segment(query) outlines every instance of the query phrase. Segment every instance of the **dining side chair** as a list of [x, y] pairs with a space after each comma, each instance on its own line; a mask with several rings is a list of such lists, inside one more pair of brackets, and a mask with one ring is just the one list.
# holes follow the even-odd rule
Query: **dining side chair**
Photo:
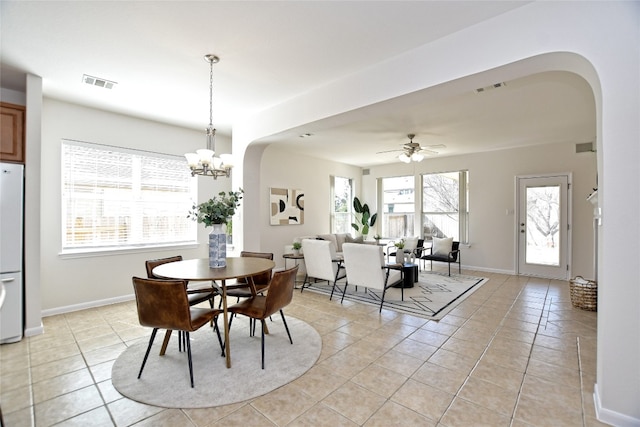
[[302, 246], [306, 269], [305, 278], [301, 288], [302, 293], [306, 284], [311, 278], [334, 283], [330, 297], [331, 300], [338, 280], [346, 277], [341, 259], [338, 259], [335, 248], [331, 242], [326, 240], [302, 239]]
[[[189, 289], [187, 281], [187, 293], [189, 305], [192, 306], [208, 301], [211, 308], [214, 308], [214, 298], [221, 293], [212, 281], [210, 286]], [[147, 274], [147, 278], [159, 280], [166, 280], [157, 276], [153, 273], [153, 269], [158, 266], [168, 263], [182, 261], [183, 257], [180, 254], [175, 256], [145, 261], [145, 266]], [[160, 352], [160, 355], [164, 355], [170, 339], [172, 332], [169, 328], [166, 332]], [[179, 351], [182, 351], [185, 344], [185, 336], [178, 330], [178, 339]]]
[[344, 243], [343, 248], [344, 262], [346, 270], [347, 282], [344, 289], [341, 301], [342, 302], [348, 285], [361, 286], [367, 288], [374, 289], [382, 292], [379, 312], [381, 312], [387, 288], [401, 280], [402, 274], [400, 271], [389, 268], [385, 266], [384, 255], [382, 247], [375, 245], [366, 245], [350, 243]]
[[[226, 286], [226, 293], [227, 297], [237, 297], [237, 302], [242, 298], [253, 297], [247, 277], [243, 278], [239, 278], [236, 282], [236, 284]], [[257, 275], [251, 276], [253, 280], [256, 291], [259, 294], [266, 292], [268, 288], [271, 279], [272, 271], [270, 270]], [[252, 257], [273, 260], [274, 256], [273, 253], [242, 251], [240, 255], [242, 257]]]
[[[214, 308], [214, 298], [221, 293], [220, 292], [212, 281], [210, 286], [189, 289], [187, 284], [187, 293], [190, 306], [191, 305], [196, 305], [202, 302], [209, 301], [210, 308]], [[164, 279], [153, 274], [153, 269], [157, 266], [172, 262], [182, 261], [183, 259], [181, 255], [170, 257], [151, 260], [146, 260], [145, 265], [147, 274], [147, 278], [153, 279], [164, 280]]]
[[[287, 270], [279, 271], [274, 273], [269, 284], [269, 291], [264, 295], [258, 295], [245, 299], [238, 303], [228, 307], [228, 311], [234, 314], [243, 315], [261, 321], [261, 359], [262, 369], [265, 369], [265, 332], [266, 326], [265, 319], [278, 312], [280, 312], [290, 343], [293, 344], [292, 338], [284, 315], [283, 308], [290, 304], [292, 300], [298, 266], [295, 266]], [[233, 317], [232, 318], [229, 327], [230, 330]]]
[[154, 341], [158, 329], [175, 330], [181, 331], [185, 337], [191, 386], [194, 387], [192, 356], [190, 340], [190, 334], [209, 322], [213, 323], [220, 347], [224, 349], [222, 340], [217, 323], [217, 316], [223, 312], [219, 309], [195, 307], [191, 306], [188, 299], [186, 289], [186, 280], [163, 280], [133, 277], [132, 279], [135, 295], [139, 322], [142, 326], [154, 328], [151, 335], [137, 378], [140, 379]]

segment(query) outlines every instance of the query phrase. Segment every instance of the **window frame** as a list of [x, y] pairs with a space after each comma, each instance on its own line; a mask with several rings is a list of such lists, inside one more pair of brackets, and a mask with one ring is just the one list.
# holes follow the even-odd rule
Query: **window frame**
[[[330, 229], [331, 233], [351, 233], [351, 227], [353, 211], [354, 190], [353, 186], [354, 182], [353, 178], [340, 176], [330, 175]], [[343, 179], [348, 181], [349, 189], [349, 197], [346, 206], [347, 210], [346, 215], [348, 219], [346, 223], [346, 230], [337, 230], [337, 213], [335, 209], [336, 205], [336, 179]], [[344, 212], [339, 212], [340, 214], [344, 214]]]
[[[382, 233], [384, 238], [395, 239], [406, 237], [410, 235], [414, 235], [416, 213], [419, 212], [415, 207], [419, 197], [416, 191], [415, 175], [400, 175], [398, 176], [391, 176], [379, 178], [378, 186], [380, 194], [379, 210], [382, 223], [381, 222]], [[411, 193], [413, 209], [411, 212], [404, 212], [408, 217], [405, 222], [405, 229], [397, 236], [392, 236], [389, 229], [388, 216], [391, 212], [387, 212], [385, 209], [385, 197], [385, 181], [392, 179], [405, 179], [410, 182], [413, 187]]]
[[[469, 170], [464, 170], [456, 170], [445, 172], [433, 172], [420, 174], [421, 195], [420, 208], [420, 229], [424, 238], [425, 220], [425, 216], [430, 214], [435, 215], [458, 214], [458, 241], [462, 244], [469, 244]], [[424, 184], [425, 176], [434, 175], [444, 175], [458, 173], [458, 211], [454, 212], [436, 211], [425, 212], [424, 208]]]
[[[76, 257], [133, 252], [145, 252], [173, 247], [194, 248], [198, 246], [196, 221], [186, 220], [187, 213], [197, 198], [198, 190], [197, 180], [192, 177], [185, 159], [181, 156], [155, 152], [68, 139], [62, 139], [60, 159], [61, 165], [61, 215], [60, 256]], [[70, 194], [69, 185], [83, 184], [88, 191], [84, 200], [90, 200], [101, 209], [106, 209], [104, 203], [110, 199], [101, 190], [109, 189], [109, 195], [117, 194], [117, 202], [126, 206], [124, 210], [129, 212], [128, 216], [118, 211], [113, 217], [116, 225], [124, 221], [130, 223], [124, 241], [117, 232], [114, 240], [99, 241], [95, 233], [99, 223], [110, 215], [90, 216], [92, 240], [86, 245], [68, 239], [69, 225], [72, 221], [67, 218], [68, 214], [78, 219], [81, 213], [74, 204], [84, 199]], [[81, 152], [74, 158], [68, 157], [75, 147], [78, 151], [87, 148], [93, 157], [87, 155], [88, 163], [91, 159], [103, 161], [103, 156], [115, 154], [131, 162], [130, 174], [103, 175], [92, 183], [79, 176], [70, 177], [67, 169], [78, 169], [78, 162], [83, 160]], [[169, 207], [170, 214], [166, 216], [141, 216], [134, 218], [135, 212], [154, 211], [153, 204], [161, 204], [164, 210], [167, 206], [164, 198], [157, 197], [159, 191], [167, 191], [167, 195], [177, 195], [173, 206], [184, 206], [184, 221], [178, 219], [183, 213]], [[180, 238], [173, 240], [148, 240], [149, 232], [145, 233], [145, 227], [157, 227], [159, 221], [161, 229], [166, 228], [161, 236], [172, 237], [177, 225], [181, 229]], [[115, 190], [101, 183], [102, 177], [106, 177], [120, 183], [129, 183], [130, 187], [121, 193], [117, 185]], [[161, 180], [170, 170], [182, 172], [182, 166], [186, 174], [178, 180]], [[151, 218], [155, 223], [145, 223], [144, 218]], [[173, 169], [166, 169], [167, 164]], [[120, 225], [111, 226], [119, 229]], [[145, 165], [138, 169], [137, 165]], [[136, 236], [133, 241], [130, 236]]]

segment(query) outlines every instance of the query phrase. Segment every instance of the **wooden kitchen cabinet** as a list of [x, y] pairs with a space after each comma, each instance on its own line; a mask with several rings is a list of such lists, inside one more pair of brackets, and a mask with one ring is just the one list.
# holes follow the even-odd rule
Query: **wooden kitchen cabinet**
[[25, 107], [20, 105], [5, 103], [0, 103], [0, 160], [9, 162], [24, 163], [25, 160], [24, 155], [25, 138], [24, 134], [25, 118]]

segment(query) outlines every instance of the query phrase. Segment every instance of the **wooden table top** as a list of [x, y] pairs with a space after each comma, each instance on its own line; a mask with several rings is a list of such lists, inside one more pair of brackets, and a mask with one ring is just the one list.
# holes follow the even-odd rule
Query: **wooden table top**
[[153, 273], [160, 277], [170, 279], [179, 279], [193, 281], [221, 280], [251, 276], [272, 270], [275, 266], [275, 262], [264, 258], [246, 257], [226, 257], [227, 266], [222, 268], [209, 268], [209, 258], [185, 260], [163, 264], [153, 269]]

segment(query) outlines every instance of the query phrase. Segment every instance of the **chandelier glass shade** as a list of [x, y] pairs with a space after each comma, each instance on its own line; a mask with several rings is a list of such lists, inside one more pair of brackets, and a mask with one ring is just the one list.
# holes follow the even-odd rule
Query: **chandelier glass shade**
[[210, 65], [209, 108], [210, 106], [209, 124], [206, 130], [206, 149], [199, 149], [194, 153], [186, 153], [185, 156], [192, 175], [193, 176], [197, 175], [210, 176], [216, 179], [222, 176], [229, 177], [233, 165], [233, 161], [230, 154], [222, 154], [215, 157], [215, 136], [216, 130], [213, 126], [212, 119], [213, 71], [213, 64], [219, 62], [219, 57], [209, 54], [204, 57]]

